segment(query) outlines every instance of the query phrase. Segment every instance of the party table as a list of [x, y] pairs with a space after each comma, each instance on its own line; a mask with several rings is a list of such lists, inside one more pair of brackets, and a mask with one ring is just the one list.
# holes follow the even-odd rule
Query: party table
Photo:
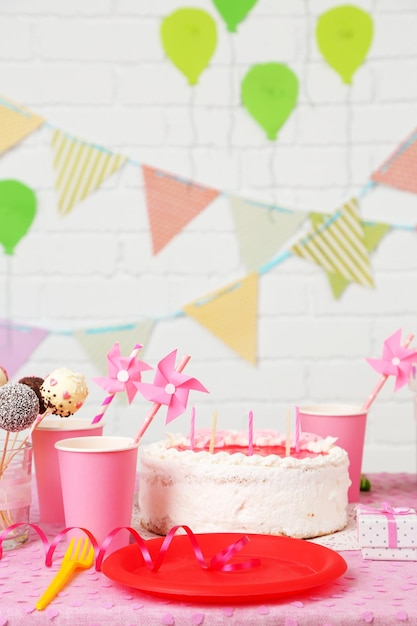
[[[345, 573], [337, 579], [320, 586], [285, 597], [278, 597], [261, 604], [226, 603], [220, 605], [155, 597], [112, 581], [101, 572], [93, 568], [77, 573], [72, 581], [44, 611], [37, 611], [34, 604], [58, 570], [66, 545], [64, 541], [57, 546], [51, 567], [46, 567], [44, 546], [36, 532], [31, 531], [28, 542], [19, 549], [4, 552], [0, 564], [0, 626], [36, 626], [42, 624], [78, 626], [188, 625], [192, 626], [205, 625], [240, 626], [258, 624], [274, 626], [344, 626], [369, 624], [382, 625], [406, 623], [417, 624], [417, 561], [378, 561], [364, 560], [355, 538], [354, 506], [350, 505], [350, 528], [345, 533], [345, 541], [338, 543], [337, 533], [327, 539], [327, 546], [343, 545], [344, 549], [339, 551], [348, 567]], [[371, 492], [361, 492], [360, 502], [373, 507], [387, 501], [393, 506], [417, 506], [417, 480], [415, 474], [391, 474], [382, 473], [368, 475], [372, 485]], [[39, 525], [51, 541], [62, 528], [52, 525], [40, 524], [35, 493], [31, 521]], [[255, 571], [247, 571], [244, 576], [256, 576]]]

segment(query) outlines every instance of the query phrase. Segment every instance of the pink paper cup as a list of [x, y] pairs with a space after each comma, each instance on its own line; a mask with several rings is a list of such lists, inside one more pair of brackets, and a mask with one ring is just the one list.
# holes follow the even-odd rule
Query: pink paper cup
[[301, 431], [314, 433], [323, 437], [330, 436], [338, 438], [336, 444], [347, 451], [349, 459], [349, 474], [351, 481], [351, 485], [348, 491], [348, 502], [359, 502], [360, 485], [367, 413], [359, 406], [335, 404], [316, 405], [304, 406], [299, 409]]
[[68, 438], [84, 436], [98, 436], [103, 434], [103, 423], [91, 424], [91, 420], [78, 418], [51, 418], [47, 417], [34, 430], [32, 434], [32, 446], [39, 506], [40, 521], [48, 523], [64, 524], [65, 520], [61, 487], [58, 457], [58, 453], [54, 446], [56, 442], [64, 438]]
[[[60, 440], [55, 445], [58, 453], [66, 527], [83, 527], [90, 531], [101, 545], [108, 534], [116, 528], [131, 526], [138, 452], [138, 443], [131, 437], [99, 436], [97, 437], [83, 437]], [[129, 543], [130, 531], [119, 531], [112, 539], [108, 553], [125, 546]]]

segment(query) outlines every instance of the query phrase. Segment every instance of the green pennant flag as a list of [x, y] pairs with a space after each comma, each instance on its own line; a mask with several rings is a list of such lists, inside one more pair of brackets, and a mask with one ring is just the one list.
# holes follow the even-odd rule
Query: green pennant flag
[[140, 355], [142, 359], [146, 349], [146, 345], [152, 333], [155, 324], [154, 320], [150, 319], [124, 327], [115, 329], [87, 329], [74, 331], [74, 336], [84, 349], [91, 360], [95, 365], [100, 375], [107, 376], [107, 354], [116, 341], [119, 343], [121, 354], [128, 356], [131, 352], [133, 347], [136, 343], [140, 343], [144, 346], [141, 350]]
[[[365, 246], [369, 254], [377, 248], [379, 243], [391, 228], [389, 224], [378, 223], [372, 224], [361, 222], [363, 229]], [[332, 272], [327, 272], [327, 276], [333, 295], [337, 300], [342, 294], [351, 281], [340, 275]], [[310, 216], [311, 221], [314, 228], [319, 228], [330, 216], [317, 213], [311, 213]]]
[[374, 285], [369, 260], [369, 255], [365, 245], [363, 228], [359, 216], [357, 200], [353, 198], [347, 202], [332, 215], [326, 217], [322, 224], [311, 231], [291, 248], [292, 253], [319, 265], [326, 271], [343, 277], [350, 282], [354, 282], [369, 287]]
[[294, 233], [307, 216], [306, 212], [276, 209], [272, 206], [268, 207], [237, 197], [231, 197], [229, 200], [236, 229], [241, 258], [248, 273], [257, 270], [274, 256], [282, 246]]

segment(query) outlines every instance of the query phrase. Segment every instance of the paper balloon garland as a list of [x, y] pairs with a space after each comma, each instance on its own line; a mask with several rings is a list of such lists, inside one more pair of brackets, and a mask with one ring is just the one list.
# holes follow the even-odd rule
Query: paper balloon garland
[[213, 0], [213, 3], [226, 23], [228, 31], [233, 33], [237, 31], [237, 27], [246, 17], [258, 0]]
[[275, 140], [280, 129], [286, 121], [296, 104], [298, 93], [298, 79], [294, 72], [284, 64], [272, 62], [252, 66], [243, 79], [241, 86], [241, 95], [243, 104], [250, 114], [266, 132], [268, 139]]
[[327, 62], [340, 76], [345, 84], [351, 84], [353, 75], [364, 61], [371, 44], [373, 36], [373, 22], [371, 16], [365, 11], [353, 5], [342, 5], [329, 10], [319, 17], [316, 29], [316, 37], [319, 50]]
[[183, 8], [173, 12], [162, 20], [160, 35], [165, 52], [174, 65], [185, 75], [190, 85], [197, 84], [200, 75], [208, 65], [217, 45], [217, 32], [215, 20], [205, 11], [193, 8]]
[[28, 231], [32, 223], [35, 216], [37, 204], [36, 196], [32, 189], [17, 180], [4, 180], [0, 182], [0, 242], [3, 246], [4, 250], [7, 255], [12, 255], [16, 246]]

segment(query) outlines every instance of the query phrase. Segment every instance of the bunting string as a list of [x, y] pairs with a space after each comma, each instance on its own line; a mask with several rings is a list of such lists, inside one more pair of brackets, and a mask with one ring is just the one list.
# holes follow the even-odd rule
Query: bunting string
[[[417, 194], [417, 130], [413, 131], [372, 175], [359, 192], [330, 214], [301, 211], [236, 196], [135, 161], [129, 157], [83, 140], [53, 126], [42, 117], [5, 97], [0, 97], [0, 121], [4, 130], [0, 143], [0, 155], [43, 127], [50, 129], [58, 212], [64, 217], [109, 178], [128, 164], [140, 169], [144, 180], [144, 194], [153, 249], [155, 256], [197, 216], [221, 196], [227, 199], [235, 224], [241, 259], [247, 273], [233, 284], [198, 298], [172, 314], [95, 328], [59, 331], [13, 324], [10, 318], [0, 322], [0, 347], [11, 346], [11, 372], [16, 371], [38, 345], [50, 334], [72, 335], [91, 353], [103, 347], [104, 337], [108, 343], [113, 333], [121, 333], [131, 345], [132, 334], [149, 337], [158, 322], [187, 315], [201, 324], [243, 358], [254, 364], [256, 360], [256, 335], [258, 278], [294, 255], [321, 267], [326, 274], [334, 296], [339, 297], [351, 282], [367, 288], [374, 286], [370, 263], [370, 255], [387, 232], [394, 228], [415, 231], [415, 225], [379, 223], [361, 220], [359, 209], [361, 199], [380, 184]], [[310, 219], [311, 230], [289, 245], [296, 237], [298, 229]], [[264, 244], [260, 250], [253, 245], [254, 237], [261, 237]], [[236, 312], [245, 310], [247, 314], [242, 314], [236, 323]]]

